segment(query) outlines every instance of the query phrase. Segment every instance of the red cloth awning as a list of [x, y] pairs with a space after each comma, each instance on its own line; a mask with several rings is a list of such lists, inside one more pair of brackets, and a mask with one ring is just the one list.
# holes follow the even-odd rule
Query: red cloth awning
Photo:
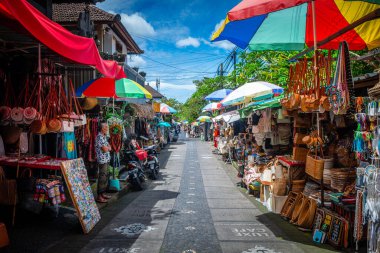
[[94, 40], [90, 38], [83, 37], [73, 34], [58, 24], [54, 22], [41, 13], [25, 0], [0, 0], [0, 14], [12, 19], [15, 19], [39, 41], [46, 46], [60, 55], [76, 63], [93, 66], [106, 77], [110, 77], [116, 79], [125, 78], [126, 76], [122, 67], [118, 65], [116, 61], [103, 60], [100, 55]]

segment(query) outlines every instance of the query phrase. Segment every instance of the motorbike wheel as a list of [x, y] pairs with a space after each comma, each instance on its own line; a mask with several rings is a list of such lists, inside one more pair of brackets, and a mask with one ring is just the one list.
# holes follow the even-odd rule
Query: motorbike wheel
[[139, 178], [140, 177], [137, 177], [133, 179], [132, 182], [133, 188], [138, 191], [144, 190], [143, 189], [142, 184]]
[[158, 178], [158, 171], [154, 165], [153, 164], [150, 166], [153, 166], [153, 168], [151, 168], [151, 179], [153, 180], [157, 180]]

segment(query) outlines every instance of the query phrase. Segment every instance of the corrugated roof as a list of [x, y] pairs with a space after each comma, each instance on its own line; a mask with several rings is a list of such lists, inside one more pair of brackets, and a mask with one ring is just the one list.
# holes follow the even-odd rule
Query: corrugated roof
[[54, 3], [52, 6], [52, 20], [59, 23], [62, 22], [77, 22], [80, 13], [88, 6], [89, 8], [91, 20], [95, 22], [113, 22], [115, 15], [107, 12], [99, 8], [92, 4], [87, 5], [84, 3]]
[[163, 95], [156, 90], [152, 87], [149, 85], [145, 85], [144, 87], [147, 91], [151, 93], [153, 98], [155, 98], [159, 99], [164, 97], [164, 95]]

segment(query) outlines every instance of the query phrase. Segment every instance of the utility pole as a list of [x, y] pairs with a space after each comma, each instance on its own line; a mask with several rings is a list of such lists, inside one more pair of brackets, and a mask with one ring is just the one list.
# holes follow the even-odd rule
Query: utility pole
[[156, 78], [156, 88], [159, 93], [160, 85], [160, 79], [158, 78]]
[[234, 63], [233, 61], [234, 66], [235, 80], [235, 88], [237, 85], [237, 80], [236, 65], [236, 48], [233, 52], [233, 59]]
[[[223, 63], [221, 63], [220, 66], [220, 70], [219, 74], [220, 72], [220, 78], [221, 76], [222, 78], [224, 74], [223, 65]], [[222, 79], [222, 88], [224, 88], [224, 83], [223, 78]]]

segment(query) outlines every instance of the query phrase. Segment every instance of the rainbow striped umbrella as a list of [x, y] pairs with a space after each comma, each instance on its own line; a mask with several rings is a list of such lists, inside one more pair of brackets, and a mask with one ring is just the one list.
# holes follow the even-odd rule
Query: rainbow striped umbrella
[[[313, 46], [315, 41], [320, 42], [358, 20], [368, 15], [377, 14], [374, 12], [380, 8], [379, 1], [372, 0], [362, 1], [334, 0], [318, 0], [314, 1], [308, 0], [243, 0], [239, 4], [229, 11], [224, 23], [212, 36], [212, 41], [228, 40], [241, 48], [249, 47], [252, 50], [304, 50], [305, 44], [309, 47]], [[380, 19], [372, 19], [341, 35], [320, 47], [323, 49], [338, 49], [340, 42], [345, 41], [348, 43], [350, 50], [374, 49], [380, 46]], [[313, 18], [313, 4], [315, 9], [316, 39], [314, 39]]]
[[222, 104], [220, 103], [212, 102], [214, 103], [210, 103], [206, 105], [206, 106], [202, 108], [202, 112], [207, 111], [212, 111], [217, 110], [222, 108]]
[[84, 96], [88, 97], [107, 98], [120, 98], [143, 99], [152, 99], [152, 95], [146, 89], [136, 82], [130, 79], [124, 78], [117, 80], [110, 78], [103, 77], [96, 79], [92, 80], [84, 84], [77, 89], [76, 94], [79, 97]]

